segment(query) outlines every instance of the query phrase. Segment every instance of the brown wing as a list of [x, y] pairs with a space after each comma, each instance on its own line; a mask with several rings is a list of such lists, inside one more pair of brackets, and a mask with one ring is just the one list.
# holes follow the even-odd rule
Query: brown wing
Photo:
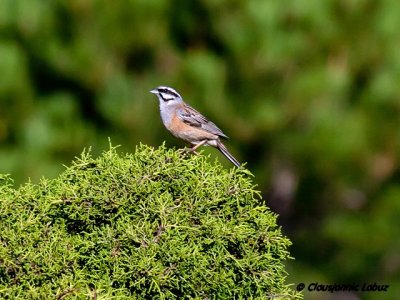
[[177, 114], [180, 119], [185, 123], [191, 126], [195, 127], [199, 127], [210, 133], [214, 134], [227, 139], [228, 137], [222, 131], [222, 130], [217, 127], [214, 123], [210, 121], [200, 113], [188, 105], [186, 103], [183, 107], [177, 110]]

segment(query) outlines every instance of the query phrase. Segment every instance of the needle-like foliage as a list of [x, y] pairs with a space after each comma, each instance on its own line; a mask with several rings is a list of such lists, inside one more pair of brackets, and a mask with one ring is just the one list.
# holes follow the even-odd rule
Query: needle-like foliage
[[288, 248], [290, 241], [284, 237], [276, 223], [276, 217], [260, 200], [259, 194], [255, 189], [249, 172], [243, 168], [224, 169], [219, 163], [211, 163], [206, 156], [189, 156], [163, 146], [157, 149], [142, 145], [133, 154], [119, 155], [114, 147], [96, 159], [86, 151], [57, 178], [52, 180], [42, 179], [39, 184], [28, 183], [17, 189], [13, 188], [7, 176], [0, 177], [0, 298], [5, 299], [256, 299], [292, 299], [301, 297], [285, 281], [284, 263], [289, 257]]

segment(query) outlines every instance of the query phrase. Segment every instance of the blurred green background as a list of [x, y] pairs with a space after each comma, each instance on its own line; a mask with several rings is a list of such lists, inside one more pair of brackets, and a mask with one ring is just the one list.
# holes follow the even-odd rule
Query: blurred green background
[[[36, 182], [43, 176], [51, 178], [57, 176], [69, 162], [85, 148], [91, 147], [95, 155], [108, 148], [108, 138], [124, 152], [131, 152], [139, 142], [157, 146], [166, 140], [169, 147], [183, 147], [183, 143], [170, 136], [161, 124], [156, 97], [148, 91], [159, 85], [168, 85], [177, 89], [190, 104], [210, 118], [231, 138], [226, 144], [233, 154], [253, 172], [267, 204], [280, 215], [279, 222], [294, 244], [291, 249], [294, 260], [288, 264], [289, 283], [374, 283], [391, 285], [387, 293], [330, 294], [304, 292], [305, 299], [396, 299], [400, 291], [400, 2], [393, 0], [325, 0], [229, 0], [125, 0], [117, 1], [95, 0], [0, 0], [0, 173], [12, 173], [16, 186], [29, 180]], [[227, 166], [232, 167], [215, 149], [204, 149]]]

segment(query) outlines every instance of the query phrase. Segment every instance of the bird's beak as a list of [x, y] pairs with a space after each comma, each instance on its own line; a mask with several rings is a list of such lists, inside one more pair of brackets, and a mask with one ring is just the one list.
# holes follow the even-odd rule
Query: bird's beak
[[149, 93], [158, 94], [158, 90], [157, 89], [153, 89], [149, 91], [151, 92]]

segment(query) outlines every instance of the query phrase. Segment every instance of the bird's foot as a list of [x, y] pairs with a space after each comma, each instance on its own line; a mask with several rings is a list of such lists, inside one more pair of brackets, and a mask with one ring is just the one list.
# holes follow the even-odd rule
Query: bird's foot
[[195, 155], [199, 155], [199, 153], [198, 153], [192, 148], [184, 147], [186, 148], [178, 149], [178, 153], [179, 152], [182, 154], [186, 154], [190, 153]]

